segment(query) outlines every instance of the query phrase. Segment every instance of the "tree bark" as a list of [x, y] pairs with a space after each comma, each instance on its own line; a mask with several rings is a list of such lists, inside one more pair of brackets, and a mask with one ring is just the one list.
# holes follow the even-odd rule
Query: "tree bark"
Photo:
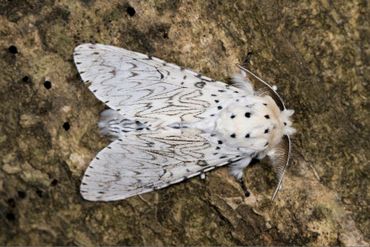
[[[21, 1], [0, 1], [0, 94], [2, 101], [0, 105], [0, 245], [209, 245], [309, 245], [314, 246], [343, 245], [348, 246], [369, 245], [369, 132], [370, 120], [368, 116], [369, 68], [369, 10], [368, 1], [274, 1], [270, 0], [248, 1], [165, 1], [121, 1], [81, 0], [41, 1], [25, 0]], [[85, 42], [95, 42], [114, 45], [152, 55], [173, 63], [192, 69], [217, 80], [226, 80], [237, 69], [235, 65], [247, 59], [247, 67], [269, 82], [276, 84], [288, 107], [295, 110], [294, 122], [297, 132], [293, 138], [294, 155], [284, 180], [284, 187], [275, 201], [269, 200], [276, 184], [272, 170], [265, 161], [246, 169], [246, 180], [252, 195], [246, 199], [239, 184], [230, 177], [225, 167], [209, 173], [204, 181], [198, 178], [161, 190], [118, 202], [98, 203], [84, 201], [79, 194], [80, 179], [90, 160], [109, 142], [99, 135], [97, 124], [99, 113], [105, 108], [81, 82], [72, 60], [74, 46]]]

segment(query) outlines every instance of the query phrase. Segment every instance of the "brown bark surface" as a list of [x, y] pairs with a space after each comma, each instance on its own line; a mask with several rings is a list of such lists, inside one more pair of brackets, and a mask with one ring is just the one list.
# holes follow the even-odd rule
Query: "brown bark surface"
[[[179, 1], [120, 1], [82, 0], [38, 1], [34, 0], [14, 1], [0, 0], [0, 220], [0, 245], [226, 245], [309, 245], [313, 246], [334, 245], [369, 245], [370, 238], [369, 201], [369, 131], [370, 121], [368, 108], [369, 76], [369, 1], [293, 1]], [[209, 173], [206, 180], [195, 178], [183, 183], [155, 192], [113, 203], [95, 203], [84, 201], [79, 194], [79, 184], [84, 170], [94, 155], [109, 142], [99, 135], [97, 125], [99, 112], [105, 108], [81, 82], [72, 60], [73, 47], [84, 42], [96, 42], [114, 45], [152, 55], [194, 70], [218, 80], [224, 80], [236, 70], [235, 64], [242, 61], [249, 54], [249, 68], [268, 81], [276, 84], [288, 107], [295, 110], [294, 120], [297, 133], [294, 137], [294, 156], [285, 178], [284, 189], [273, 203], [270, 198], [276, 184], [271, 168], [264, 162], [246, 169], [246, 177], [252, 196], [245, 198], [239, 185], [228, 175], [226, 167]]]

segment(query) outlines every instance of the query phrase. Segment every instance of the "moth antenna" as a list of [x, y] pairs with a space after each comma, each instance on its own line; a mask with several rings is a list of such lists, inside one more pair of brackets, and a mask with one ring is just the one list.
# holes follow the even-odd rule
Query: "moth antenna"
[[140, 195], [137, 196], [145, 203], [149, 206], [151, 206], [151, 204]]
[[285, 110], [286, 108], [284, 103], [282, 99], [278, 93], [274, 90], [273, 86], [272, 86], [268, 83], [259, 77], [249, 70], [238, 64], [237, 63], [237, 67], [241, 70], [245, 72], [246, 72], [251, 75], [264, 84], [264, 86], [266, 86], [275, 97], [275, 98], [279, 101], [275, 103], [280, 103], [282, 109], [280, 110]]
[[282, 169], [279, 169], [279, 173], [278, 175], [279, 179], [278, 184], [272, 196], [271, 200], [274, 201], [275, 198], [281, 187], [282, 183], [285, 173], [287, 167], [289, 163], [291, 152], [291, 141], [289, 136], [287, 135], [285, 135], [287, 147], [288, 151], [287, 149], [286, 161]]

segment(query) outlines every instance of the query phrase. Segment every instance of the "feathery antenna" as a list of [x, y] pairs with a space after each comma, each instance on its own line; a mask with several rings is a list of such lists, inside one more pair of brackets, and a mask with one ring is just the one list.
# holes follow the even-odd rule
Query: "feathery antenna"
[[283, 167], [281, 174], [280, 173], [278, 184], [272, 196], [271, 200], [274, 201], [275, 198], [281, 187], [285, 172], [290, 160], [291, 150], [291, 141], [289, 136], [287, 135], [285, 135], [286, 140], [287, 142], [288, 148], [286, 156], [286, 161]]

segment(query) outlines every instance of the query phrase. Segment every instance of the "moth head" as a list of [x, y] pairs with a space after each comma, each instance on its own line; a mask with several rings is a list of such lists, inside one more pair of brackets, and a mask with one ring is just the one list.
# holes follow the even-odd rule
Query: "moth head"
[[256, 78], [261, 84], [262, 82], [262, 89], [260, 90], [260, 94], [264, 95], [268, 95], [273, 99], [276, 104], [276, 106], [280, 109], [281, 115], [281, 120], [284, 126], [283, 133], [285, 135], [289, 136], [295, 133], [296, 131], [292, 126], [291, 116], [294, 114], [294, 110], [288, 109], [286, 108], [281, 96], [278, 94], [276, 86], [272, 86], [247, 69], [239, 65], [237, 66], [240, 68], [241, 72], [244, 72], [245, 77], [248, 73], [249, 74]]

